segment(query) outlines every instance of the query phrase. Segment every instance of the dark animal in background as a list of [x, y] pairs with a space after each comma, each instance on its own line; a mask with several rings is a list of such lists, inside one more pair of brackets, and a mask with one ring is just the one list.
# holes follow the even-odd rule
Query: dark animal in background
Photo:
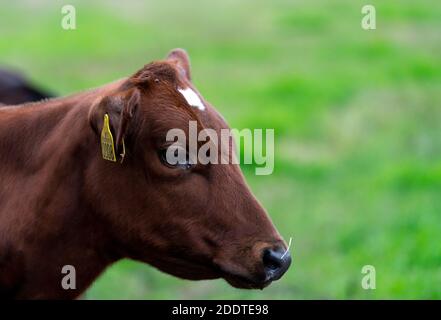
[[22, 75], [16, 72], [11, 71], [3, 69], [0, 69], [0, 105], [13, 105], [43, 100], [44, 99], [53, 97], [53, 94], [46, 91], [38, 87], [33, 84]]

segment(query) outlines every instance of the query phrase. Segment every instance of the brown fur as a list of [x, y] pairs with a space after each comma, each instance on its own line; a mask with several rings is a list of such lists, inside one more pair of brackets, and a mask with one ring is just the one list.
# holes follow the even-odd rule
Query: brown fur
[[[278, 244], [285, 246], [264, 210], [249, 190], [238, 165], [197, 165], [192, 170], [171, 169], [161, 164], [157, 151], [164, 147], [166, 132], [173, 127], [187, 130], [189, 120], [197, 120], [203, 126], [219, 130], [227, 127], [221, 116], [206, 101], [207, 111], [196, 112], [176, 90], [177, 86], [191, 86], [188, 58], [183, 50], [173, 51], [168, 59], [147, 65], [131, 77], [104, 86], [98, 89], [35, 104], [0, 108], [0, 296], [19, 299], [74, 298], [81, 294], [106, 267], [122, 258], [129, 258], [148, 263], [163, 271], [179, 277], [196, 280], [223, 277], [236, 287], [253, 288], [264, 287], [261, 248]], [[105, 113], [108, 113], [119, 151], [124, 138], [127, 154], [123, 164], [102, 160], [99, 136]], [[61, 286], [61, 270], [64, 265], [72, 265], [76, 268], [77, 290], [64, 290]]]

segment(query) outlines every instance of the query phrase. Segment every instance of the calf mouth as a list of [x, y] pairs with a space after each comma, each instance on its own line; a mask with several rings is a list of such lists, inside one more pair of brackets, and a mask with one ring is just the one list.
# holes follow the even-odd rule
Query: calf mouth
[[245, 256], [240, 259], [234, 256], [231, 258], [215, 259], [214, 262], [218, 267], [224, 279], [233, 287], [244, 289], [264, 289], [273, 282], [282, 278], [291, 266], [292, 258], [289, 250], [291, 245], [287, 245], [282, 241], [274, 242], [259, 242], [253, 246]]
[[263, 289], [268, 286], [275, 280], [268, 277], [263, 269], [259, 271], [255, 270], [255, 272], [247, 272], [244, 270], [239, 271], [237, 266], [225, 265], [218, 265], [219, 271], [223, 279], [229, 283], [232, 287], [240, 289]]
[[243, 289], [263, 289], [270, 285], [273, 281], [268, 279], [260, 280], [262, 281], [252, 279], [250, 278], [239, 275], [233, 274], [225, 274], [223, 277], [230, 285], [236, 288]]

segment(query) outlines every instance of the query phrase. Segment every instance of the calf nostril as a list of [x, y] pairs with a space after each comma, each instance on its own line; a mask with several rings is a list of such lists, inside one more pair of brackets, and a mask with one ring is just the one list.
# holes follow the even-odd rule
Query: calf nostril
[[276, 247], [274, 248], [268, 248], [264, 250], [262, 258], [267, 280], [272, 281], [277, 280], [286, 272], [289, 267], [291, 263], [291, 257], [289, 253], [281, 247]]
[[267, 268], [273, 270], [280, 268], [281, 264], [281, 260], [279, 255], [277, 255], [277, 253], [271, 249], [265, 249], [263, 256], [263, 261], [265, 268]]

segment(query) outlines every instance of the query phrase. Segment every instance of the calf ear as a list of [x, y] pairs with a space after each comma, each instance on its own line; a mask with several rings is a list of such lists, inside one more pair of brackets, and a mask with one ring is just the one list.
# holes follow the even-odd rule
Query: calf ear
[[187, 80], [191, 81], [190, 62], [189, 56], [188, 56], [187, 52], [183, 49], [178, 48], [173, 50], [168, 54], [167, 59], [176, 63], [180, 69], [182, 74]]
[[105, 118], [108, 114], [108, 122], [113, 140], [115, 154], [124, 157], [124, 138], [126, 137], [130, 124], [140, 100], [140, 95], [139, 91], [136, 87], [107, 96], [105, 96], [95, 103], [89, 114], [89, 120], [92, 127], [98, 136], [102, 138], [102, 133], [106, 128]]

